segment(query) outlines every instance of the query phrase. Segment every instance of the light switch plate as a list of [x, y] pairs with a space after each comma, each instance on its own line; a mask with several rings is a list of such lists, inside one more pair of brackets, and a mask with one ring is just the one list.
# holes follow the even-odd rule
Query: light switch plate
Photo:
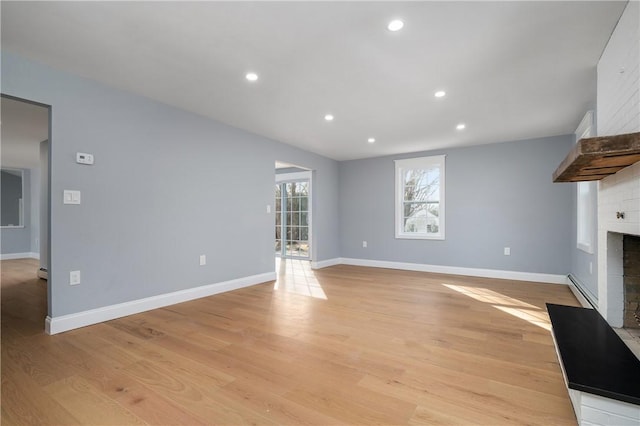
[[77, 205], [81, 204], [81, 192], [76, 190], [64, 190], [63, 201], [64, 204], [77, 204]]
[[74, 271], [70, 271], [69, 284], [72, 285], [76, 285], [80, 284], [80, 282], [81, 272], [78, 270]]

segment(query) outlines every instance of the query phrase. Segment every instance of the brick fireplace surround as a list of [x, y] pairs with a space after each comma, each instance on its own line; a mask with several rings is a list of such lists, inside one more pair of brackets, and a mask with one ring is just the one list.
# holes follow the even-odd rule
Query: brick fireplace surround
[[624, 291], [623, 312], [623, 327], [631, 329], [640, 329], [640, 237], [628, 235], [623, 236], [623, 287]]

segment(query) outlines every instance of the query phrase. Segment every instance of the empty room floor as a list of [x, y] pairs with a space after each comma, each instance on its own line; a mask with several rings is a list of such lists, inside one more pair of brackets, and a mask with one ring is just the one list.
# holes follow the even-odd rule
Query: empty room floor
[[314, 271], [304, 261], [284, 260], [278, 263], [278, 280], [51, 336], [43, 333], [46, 310], [46, 282], [36, 279], [37, 262], [32, 260], [2, 260], [2, 424], [189, 424], [541, 424], [576, 424], [553, 345], [545, 302], [579, 306], [567, 286], [370, 268], [341, 265]]

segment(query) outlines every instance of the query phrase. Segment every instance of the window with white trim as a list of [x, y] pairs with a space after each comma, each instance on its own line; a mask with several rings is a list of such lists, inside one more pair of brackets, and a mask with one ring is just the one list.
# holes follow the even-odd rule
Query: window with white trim
[[445, 155], [395, 160], [395, 186], [396, 190], [395, 223], [395, 237], [405, 239], [444, 239], [445, 221]]
[[[593, 182], [577, 182], [577, 221], [576, 219], [577, 228], [576, 232], [577, 238], [577, 248], [590, 254], [594, 253], [595, 213], [596, 208], [595, 201], [597, 190], [597, 183]], [[576, 143], [583, 138], [594, 137], [594, 118], [593, 111], [588, 111], [579, 125], [575, 132]]]

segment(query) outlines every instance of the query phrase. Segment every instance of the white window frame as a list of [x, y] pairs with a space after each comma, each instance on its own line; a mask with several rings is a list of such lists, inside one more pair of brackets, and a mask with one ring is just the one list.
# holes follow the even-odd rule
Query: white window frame
[[[395, 239], [414, 239], [445, 240], [445, 200], [445, 154], [436, 156], [422, 157], [398, 160], [394, 160], [395, 164]], [[403, 175], [406, 170], [419, 169], [432, 169], [435, 165], [440, 171], [439, 188], [439, 220], [438, 233], [413, 233], [404, 232], [404, 180]]]
[[[595, 208], [594, 201], [594, 191], [597, 195], [597, 183], [588, 181], [583, 182], [577, 182], [576, 189], [576, 247], [581, 250], [590, 254], [594, 254], [595, 228], [595, 221], [594, 212]], [[580, 139], [594, 137], [594, 116], [593, 111], [588, 111], [579, 125], [575, 132], [576, 144]]]

